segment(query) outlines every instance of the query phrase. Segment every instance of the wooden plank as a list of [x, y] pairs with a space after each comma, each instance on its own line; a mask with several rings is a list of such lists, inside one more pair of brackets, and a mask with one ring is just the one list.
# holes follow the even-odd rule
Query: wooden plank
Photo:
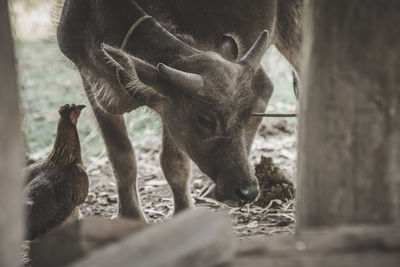
[[65, 225], [58, 228], [45, 236], [38, 242], [32, 243], [30, 251], [31, 263], [32, 267], [51, 267], [64, 266], [77, 260], [104, 246], [120, 241], [132, 234], [141, 230], [146, 224], [141, 221], [122, 219], [115, 220], [102, 218], [88, 218], [80, 221]]
[[266, 267], [306, 267], [335, 267], [339, 266], [344, 267], [375, 267], [379, 266], [392, 267], [396, 267], [400, 266], [400, 257], [399, 253], [384, 253], [371, 251], [373, 252], [368, 252], [344, 254], [328, 255], [323, 256], [321, 255], [309, 255], [286, 258], [250, 258], [236, 260], [232, 267], [259, 267], [261, 266]]
[[22, 164], [22, 152], [20, 122], [19, 106], [17, 86], [13, 41], [10, 28], [8, 5], [7, 1], [3, 0], [0, 3], [0, 134], [0, 221], [0, 266], [19, 266], [19, 248], [21, 244], [23, 232], [22, 188], [23, 187], [21, 174]]
[[300, 231], [305, 227], [343, 224], [348, 223], [393, 223], [400, 220], [400, 92], [399, 88], [400, 80], [400, 36], [396, 27], [400, 22], [400, 2], [395, 0], [385, 1], [385, 5], [375, 0], [364, 0], [361, 6], [359, 0], [334, 1], [306, 0], [305, 5], [305, 15], [302, 72], [303, 89], [300, 101], [299, 134], [298, 194], [297, 225]]
[[231, 220], [228, 216], [212, 212], [206, 209], [196, 209], [184, 212], [171, 220], [162, 224], [153, 225], [117, 244], [111, 245], [93, 253], [86, 258], [70, 266], [77, 267], [91, 266], [106, 267], [113, 266], [126, 267], [130, 266], [141, 267], [155, 267], [162, 266], [169, 267], [191, 266], [195, 267], [220, 266], [229, 262], [233, 259], [237, 245], [236, 237], [233, 233]]
[[392, 225], [390, 226], [348, 226], [331, 229], [321, 229], [304, 231], [301, 237], [296, 240], [296, 236], [274, 237], [266, 240], [250, 241], [242, 241], [239, 245], [238, 254], [233, 266], [333, 266], [396, 266], [400, 266], [400, 225]]

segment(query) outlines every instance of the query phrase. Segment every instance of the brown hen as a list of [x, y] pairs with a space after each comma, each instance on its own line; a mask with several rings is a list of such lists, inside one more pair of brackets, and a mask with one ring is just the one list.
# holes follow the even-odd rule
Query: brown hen
[[33, 240], [59, 225], [67, 219], [70, 215], [78, 210], [78, 206], [83, 203], [88, 194], [89, 183], [87, 174], [82, 163], [80, 142], [76, 126], [81, 110], [86, 106], [73, 104], [60, 107], [59, 111], [60, 117], [58, 123], [57, 133], [53, 149], [48, 157], [29, 166], [25, 171], [26, 186], [24, 191], [26, 199], [25, 205], [26, 211], [27, 240]]

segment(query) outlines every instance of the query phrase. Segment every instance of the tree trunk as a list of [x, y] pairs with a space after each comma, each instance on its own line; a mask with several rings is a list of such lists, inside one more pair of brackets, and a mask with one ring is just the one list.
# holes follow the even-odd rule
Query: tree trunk
[[400, 33], [400, 1], [396, 0], [379, 1], [373, 0], [343, 0], [339, 1], [321, 0], [305, 0], [305, 31], [303, 51], [303, 75], [304, 87], [301, 98], [299, 141], [299, 184], [297, 218], [299, 232], [305, 227], [349, 223], [389, 223], [399, 221], [400, 217]]
[[20, 120], [18, 104], [18, 94], [17, 90], [15, 62], [8, 10], [8, 5], [6, 0], [0, 0], [0, 134], [0, 228], [0, 266], [19, 266], [19, 250], [21, 243], [23, 231], [22, 199], [21, 156]]

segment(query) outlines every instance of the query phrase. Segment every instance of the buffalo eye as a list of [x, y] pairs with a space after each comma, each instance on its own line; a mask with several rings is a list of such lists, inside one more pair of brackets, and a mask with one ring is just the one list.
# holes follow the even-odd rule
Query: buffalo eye
[[217, 126], [215, 120], [212, 118], [206, 115], [199, 115], [198, 118], [198, 123], [200, 127], [205, 128], [209, 130], [214, 130], [216, 127]]

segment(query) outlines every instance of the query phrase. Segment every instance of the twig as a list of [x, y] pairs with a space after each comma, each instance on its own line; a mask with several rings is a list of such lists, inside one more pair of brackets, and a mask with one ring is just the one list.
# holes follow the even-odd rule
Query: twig
[[199, 195], [199, 198], [207, 197], [215, 188], [216, 185], [213, 182], [212, 184], [208, 184], [210, 185], [204, 187], [201, 191]]
[[252, 113], [252, 116], [259, 117], [297, 117], [297, 113], [280, 114], [276, 114], [260, 113]]

